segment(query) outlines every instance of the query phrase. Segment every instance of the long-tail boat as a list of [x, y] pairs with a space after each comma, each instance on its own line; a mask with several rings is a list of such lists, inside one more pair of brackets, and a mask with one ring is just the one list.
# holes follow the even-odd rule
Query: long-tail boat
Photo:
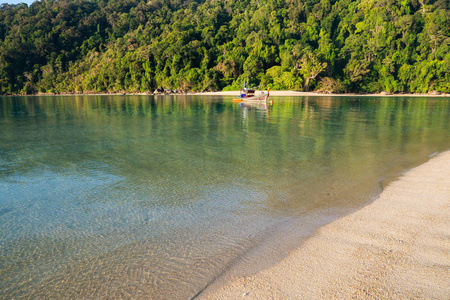
[[248, 88], [244, 86], [243, 86], [240, 91], [240, 94], [239, 99], [243, 101], [267, 101], [267, 100], [269, 96], [270, 88], [266, 91], [268, 92], [262, 92], [261, 94], [257, 95], [255, 95], [255, 88]]

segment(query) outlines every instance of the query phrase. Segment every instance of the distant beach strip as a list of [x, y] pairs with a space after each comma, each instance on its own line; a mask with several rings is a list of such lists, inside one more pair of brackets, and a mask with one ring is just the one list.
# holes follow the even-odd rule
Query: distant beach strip
[[[450, 97], [450, 94], [440, 93], [415, 94], [411, 94], [379, 93], [380, 94], [369, 93], [365, 94], [363, 93], [353, 94], [355, 93], [335, 94], [328, 94], [313, 92], [289, 91], [272, 91], [271, 89], [270, 94], [272, 96], [317, 96], [328, 97], [333, 96], [338, 97], [355, 96], [378, 97], [382, 96], [383, 97], [387, 96], [392, 97]], [[239, 93], [239, 91], [220, 91], [218, 92], [207, 92], [191, 93], [191, 95], [205, 95], [212, 96], [210, 95], [225, 96], [237, 96]]]

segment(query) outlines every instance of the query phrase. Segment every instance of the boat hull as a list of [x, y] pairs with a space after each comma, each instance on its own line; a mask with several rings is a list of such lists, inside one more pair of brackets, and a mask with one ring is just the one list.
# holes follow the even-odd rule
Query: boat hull
[[269, 97], [269, 93], [265, 93], [257, 96], [247, 97], [238, 97], [243, 101], [267, 101], [268, 97]]

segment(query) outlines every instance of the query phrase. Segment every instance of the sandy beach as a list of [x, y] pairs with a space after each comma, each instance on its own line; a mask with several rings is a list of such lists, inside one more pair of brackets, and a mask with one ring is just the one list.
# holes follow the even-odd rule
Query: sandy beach
[[424, 164], [408, 171], [397, 180], [388, 185], [374, 202], [360, 210], [319, 228], [314, 236], [310, 238], [281, 262], [258, 273], [241, 278], [235, 278], [225, 286], [205, 290], [197, 299], [450, 299], [450, 151], [436, 155]]
[[[207, 96], [232, 96], [236, 97], [239, 95], [239, 91], [225, 91], [203, 92], [172, 93], [152, 93], [151, 91], [145, 92], [130, 92], [122, 91], [120, 92], [96, 92], [74, 93], [64, 93], [56, 94], [40, 93], [33, 95], [27, 95], [30, 96], [148, 96], [152, 95], [157, 96], [171, 95], [192, 96], [192, 95], [196, 96], [200, 95]], [[332, 94], [313, 92], [291, 91], [274, 91], [270, 90], [270, 96], [298, 96], [302, 97], [311, 96], [334, 97], [346, 97], [350, 96], [367, 97], [450, 97], [450, 94], [446, 93], [427, 93], [423, 94], [419, 93], [413, 94], [379, 93], [354, 93]], [[18, 95], [10, 95], [13, 96], [20, 96]], [[256, 92], [258, 95], [259, 91]]]
[[[270, 91], [270, 96], [303, 96], [301, 97], [310, 96], [334, 97], [351, 96], [358, 96], [369, 97], [380, 96], [387, 97], [385, 96], [392, 97], [450, 97], [450, 94], [440, 93], [416, 94], [397, 94], [381, 93], [377, 94], [369, 93], [365, 94], [361, 93], [355, 94], [350, 93], [342, 94], [329, 94], [314, 92], [287, 91]], [[209, 92], [195, 93], [191, 93], [191, 95], [204, 95], [209, 96], [213, 95], [220, 96], [239, 96], [239, 91], [220, 91], [218, 92]], [[256, 92], [258, 95], [259, 91]]]

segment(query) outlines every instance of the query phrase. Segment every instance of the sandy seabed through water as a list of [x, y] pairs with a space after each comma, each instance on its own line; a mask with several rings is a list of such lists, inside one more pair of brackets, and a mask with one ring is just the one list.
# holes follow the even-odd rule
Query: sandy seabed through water
[[246, 277], [236, 278], [226, 285], [215, 289], [207, 290], [197, 298], [202, 299], [450, 299], [450, 150], [432, 158], [426, 163], [408, 171], [398, 180], [388, 185], [376, 201], [358, 211], [319, 228], [315, 235], [308, 240], [281, 262], [263, 271]]

